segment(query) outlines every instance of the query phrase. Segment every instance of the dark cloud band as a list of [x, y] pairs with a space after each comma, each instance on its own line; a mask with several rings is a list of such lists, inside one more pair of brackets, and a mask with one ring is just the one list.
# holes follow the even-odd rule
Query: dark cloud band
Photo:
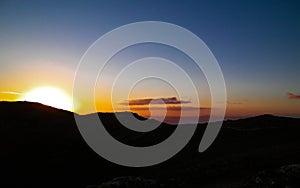
[[191, 101], [178, 100], [176, 97], [171, 97], [169, 98], [155, 98], [139, 99], [135, 99], [122, 102], [119, 104], [126, 105], [147, 105], [151, 103], [152, 104], [182, 104], [191, 103]]

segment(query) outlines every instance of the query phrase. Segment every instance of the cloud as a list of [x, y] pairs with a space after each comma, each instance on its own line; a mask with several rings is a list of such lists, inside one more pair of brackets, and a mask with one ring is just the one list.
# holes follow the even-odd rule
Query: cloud
[[191, 103], [191, 101], [178, 100], [176, 97], [172, 97], [168, 98], [153, 98], [139, 99], [127, 100], [120, 103], [122, 105], [147, 105], [151, 103], [152, 104], [182, 104]]
[[288, 92], [287, 91], [287, 95], [289, 99], [300, 99], [300, 95], [296, 95], [292, 93]]
[[0, 93], [6, 94], [19, 95], [24, 95], [22, 93], [11, 91], [1, 91]]
[[186, 107], [174, 106], [170, 106], [166, 108], [162, 107], [151, 107], [150, 109], [147, 107], [131, 107], [130, 109], [134, 111], [145, 110], [167, 110], [165, 109], [172, 111], [179, 111], [183, 110], [187, 111], [200, 110], [210, 110], [210, 108], [200, 107], [202, 108], [197, 107], [185, 106]]

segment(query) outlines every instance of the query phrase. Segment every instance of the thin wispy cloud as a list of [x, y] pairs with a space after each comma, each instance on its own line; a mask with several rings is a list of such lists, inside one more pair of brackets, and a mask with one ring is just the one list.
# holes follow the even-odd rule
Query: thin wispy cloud
[[19, 95], [24, 95], [22, 93], [11, 91], [1, 91], [0, 93], [6, 94]]
[[297, 95], [293, 93], [289, 92], [287, 92], [287, 95], [289, 99], [300, 99], [300, 95]]
[[185, 100], [179, 100], [175, 97], [171, 97], [169, 98], [153, 98], [139, 99], [127, 100], [120, 103], [122, 105], [149, 105], [150, 103], [153, 104], [182, 104], [191, 103], [191, 101]]

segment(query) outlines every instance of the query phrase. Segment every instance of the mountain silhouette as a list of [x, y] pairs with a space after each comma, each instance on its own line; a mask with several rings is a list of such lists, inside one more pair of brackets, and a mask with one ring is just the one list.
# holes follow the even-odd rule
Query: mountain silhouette
[[[75, 122], [73, 113], [36, 103], [28, 102], [0, 102], [0, 122], [1, 172], [0, 187], [68, 187], [72, 188], [121, 187], [221, 187], [299, 187], [300, 151], [300, 119], [265, 115], [237, 120], [226, 120], [217, 138], [210, 148], [201, 154], [197, 150], [207, 124], [199, 124], [195, 133], [188, 145], [180, 152], [168, 161], [151, 167], [137, 168], [124, 167], [112, 163], [97, 155], [85, 142], [79, 132]], [[163, 123], [155, 130], [144, 133], [139, 133], [128, 129], [120, 124], [113, 113], [97, 113], [109, 133], [121, 142], [136, 146], [146, 146], [153, 145], [162, 141], [172, 134], [176, 126]], [[141, 121], [146, 119], [137, 114], [132, 114]], [[130, 112], [123, 112], [124, 117]]]

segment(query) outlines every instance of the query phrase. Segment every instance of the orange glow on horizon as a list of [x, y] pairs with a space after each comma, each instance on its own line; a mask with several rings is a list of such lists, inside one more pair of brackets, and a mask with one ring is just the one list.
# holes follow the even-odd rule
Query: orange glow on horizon
[[[98, 95], [95, 101], [86, 101], [83, 95], [77, 103], [81, 105], [76, 107], [78, 108], [73, 109], [72, 98], [64, 92], [63, 93], [68, 96], [63, 98], [61, 94], [55, 97], [49, 92], [42, 92], [42, 95], [45, 95], [46, 100], [57, 98], [61, 102], [52, 101], [50, 104], [44, 101], [40, 101], [39, 96], [35, 102], [39, 102], [58, 108], [66, 109], [72, 111], [73, 111], [79, 114], [87, 114], [97, 112], [112, 112], [131, 111], [139, 114], [145, 117], [149, 117], [151, 116], [156, 117], [161, 116], [164, 112], [163, 107], [167, 109], [166, 111], [167, 117], [172, 118], [172, 121], [176, 121], [176, 120], [180, 115], [180, 111], [179, 109], [180, 105], [176, 106], [172, 105], [158, 105], [150, 106], [150, 112], [149, 109], [149, 105], [139, 106], [131, 106], [126, 108], [118, 103], [121, 101], [119, 100], [111, 102], [111, 97], [106, 93], [102, 95]], [[275, 103], [273, 102], [275, 99], [254, 98], [248, 101], [244, 101], [239, 103], [227, 103], [226, 118], [232, 119], [236, 119], [244, 117], [254, 116], [264, 114], [269, 114], [287, 116], [292, 116], [299, 117], [300, 115], [294, 112], [300, 112], [300, 105], [297, 105], [299, 101], [289, 99], [284, 95], [280, 98]], [[30, 90], [24, 91], [16, 89], [10, 90], [0, 91], [0, 101], [11, 101], [26, 100], [25, 95], [29, 96]], [[185, 117], [196, 116], [198, 114], [192, 111], [194, 110], [187, 110], [183, 108], [193, 104], [187, 104], [186, 106], [182, 106], [182, 110]], [[207, 109], [201, 109], [201, 117], [209, 116], [209, 105], [206, 105]], [[63, 103], [69, 103], [66, 105], [61, 105]], [[166, 97], [165, 95], [160, 98]], [[55, 104], [60, 102], [61, 104]], [[157, 96], [154, 97], [158, 98]]]

